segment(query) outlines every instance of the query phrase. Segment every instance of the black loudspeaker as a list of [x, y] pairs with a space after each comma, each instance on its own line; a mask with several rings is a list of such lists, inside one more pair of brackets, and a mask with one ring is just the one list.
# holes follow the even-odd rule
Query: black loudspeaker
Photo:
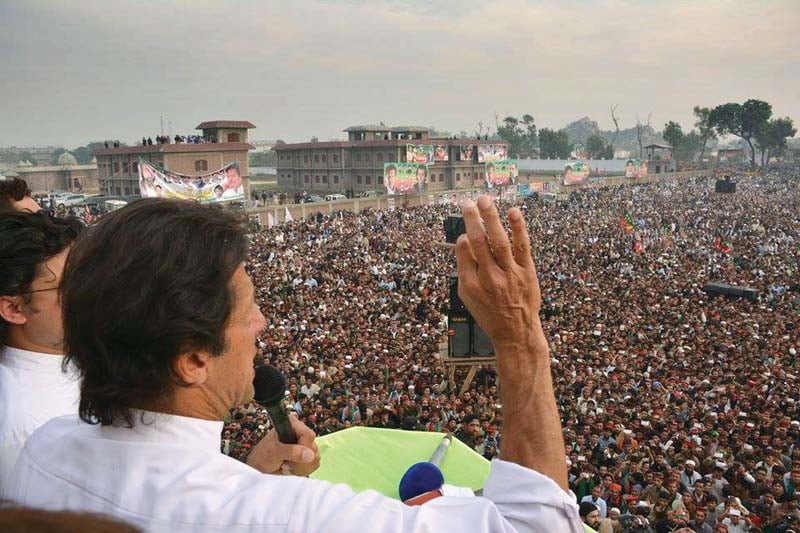
[[462, 311], [467, 310], [463, 302], [460, 298], [458, 294], [458, 279], [455, 274], [451, 274], [449, 278], [449, 286], [450, 306], [450, 310], [457, 311]]
[[493, 344], [488, 336], [476, 322], [473, 327], [473, 348], [472, 352], [476, 355], [485, 357], [493, 354], [494, 352]]
[[756, 301], [758, 297], [758, 291], [752, 288], [736, 286], [722, 283], [708, 283], [704, 285], [703, 290], [705, 292], [710, 296], [724, 296], [731, 299], [742, 298], [746, 299], [752, 302]]
[[459, 236], [466, 232], [463, 216], [459, 214], [451, 214], [445, 220], [444, 227], [446, 238], [446, 243], [455, 244]]
[[728, 178], [723, 180], [717, 180], [715, 184], [715, 193], [731, 194], [736, 192], [736, 183], [729, 180]]
[[448, 320], [450, 332], [449, 341], [449, 356], [458, 358], [468, 357], [472, 352], [471, 348], [472, 340], [472, 317], [466, 312], [450, 312], [448, 315]]

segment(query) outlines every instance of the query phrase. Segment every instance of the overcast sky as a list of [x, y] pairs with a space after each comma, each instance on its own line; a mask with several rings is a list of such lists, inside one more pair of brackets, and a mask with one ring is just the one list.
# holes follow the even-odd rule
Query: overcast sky
[[174, 1], [74, 1], [0, 0], [0, 145], [81, 145], [90, 141], [117, 138], [127, 142], [159, 133], [161, 114], [172, 123], [173, 133], [194, 133], [193, 128], [206, 119], [248, 119], [257, 126], [250, 139], [282, 139], [289, 142], [343, 137], [341, 130], [349, 125], [384, 122], [388, 125], [431, 125], [454, 132], [474, 130], [479, 121], [494, 125], [494, 116], [533, 114], [539, 127], [559, 127], [587, 115], [611, 129], [609, 106], [617, 103], [623, 129], [652, 112], [652, 125], [658, 129], [671, 119], [690, 127], [692, 106], [760, 98], [773, 104], [774, 114], [800, 120], [800, 1], [648, 1], [400, 0]]

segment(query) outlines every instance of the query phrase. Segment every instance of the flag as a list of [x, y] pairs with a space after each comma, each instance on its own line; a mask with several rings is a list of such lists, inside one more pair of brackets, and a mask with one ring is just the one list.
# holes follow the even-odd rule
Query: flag
[[724, 254], [730, 254], [732, 248], [725, 243], [720, 235], [717, 235], [714, 240], [713, 245], [714, 250]]
[[268, 228], [272, 228], [275, 224], [275, 220], [274, 216], [270, 211], [267, 215], [267, 224]]
[[620, 224], [625, 233], [632, 233], [634, 230], [634, 225], [633, 220], [630, 214], [626, 210], [620, 218]]
[[289, 210], [288, 211], [288, 207], [285, 207], [285, 212], [284, 221], [287, 222], [292, 222], [293, 220], [293, 218]]

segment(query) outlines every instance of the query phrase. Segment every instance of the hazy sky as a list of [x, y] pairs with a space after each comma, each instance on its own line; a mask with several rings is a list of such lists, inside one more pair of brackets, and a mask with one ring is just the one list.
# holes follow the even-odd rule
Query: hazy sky
[[246, 119], [257, 125], [250, 138], [296, 140], [340, 138], [346, 125], [383, 122], [389, 125], [432, 125], [451, 131], [473, 131], [479, 121], [494, 125], [494, 116], [533, 114], [538, 125], [559, 128], [586, 114], [610, 129], [609, 105], [617, 103], [623, 129], [652, 112], [652, 125], [660, 130], [670, 118], [690, 127], [692, 107], [757, 97], [773, 104], [775, 114], [800, 121], [800, 1], [598, 1], [448, 0], [392, 1], [386, 0], [188, 1], [0, 0], [0, 145], [81, 145], [89, 141], [117, 138], [127, 142], [158, 133], [162, 113], [176, 133], [190, 133], [201, 120]]

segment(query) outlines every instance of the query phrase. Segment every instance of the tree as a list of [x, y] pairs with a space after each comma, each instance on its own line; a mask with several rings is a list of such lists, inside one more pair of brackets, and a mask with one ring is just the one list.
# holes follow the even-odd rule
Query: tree
[[642, 124], [639, 119], [637, 114], [636, 131], [636, 135], [637, 141], [639, 148], [639, 157], [642, 158], [643, 156], [643, 138], [645, 130], [650, 129], [650, 124], [652, 112], [648, 115], [647, 124]]
[[63, 148], [58, 148], [51, 154], [50, 163], [50, 164], [54, 166], [58, 164], [58, 160], [61, 155], [66, 152], [67, 152], [67, 150]]
[[694, 114], [697, 119], [694, 125], [698, 130], [699, 139], [702, 144], [702, 147], [699, 158], [702, 163], [702, 160], [709, 141], [716, 139], [716, 136], [713, 125], [709, 122], [710, 109], [706, 107], [695, 106], [693, 109]]
[[754, 137], [756, 143], [760, 151], [761, 166], [765, 166], [769, 163], [770, 157], [781, 155], [785, 150], [787, 146], [786, 139], [794, 136], [797, 131], [794, 127], [792, 119], [788, 117], [770, 120], [762, 126], [756, 133]]
[[614, 151], [614, 147], [616, 143], [617, 138], [620, 132], [619, 125], [619, 121], [617, 115], [616, 117], [616, 112], [618, 105], [613, 105], [610, 109], [612, 120], [614, 124], [615, 128], [615, 132], [613, 137], [610, 143], [611, 151], [611, 158], [613, 158]]
[[272, 150], [267, 150], [250, 153], [249, 156], [249, 166], [254, 167], [269, 167], [276, 166], [276, 152]]
[[602, 158], [607, 152], [608, 146], [603, 138], [596, 134], [592, 134], [586, 139], [585, 148], [587, 154], [587, 158], [590, 159]]
[[546, 128], [542, 128], [539, 132], [539, 143], [540, 157], [548, 159], [552, 158], [565, 159], [569, 158], [574, 146], [569, 140], [567, 133], [564, 130], [556, 131]]
[[538, 143], [537, 134], [537, 130], [534, 119], [530, 114], [525, 114], [519, 119], [512, 116], [505, 117], [502, 122], [498, 122], [496, 117], [497, 136], [508, 143], [508, 151], [509, 157], [532, 157], [536, 155], [536, 147]]
[[684, 140], [684, 134], [680, 125], [674, 121], [670, 121], [665, 124], [664, 130], [662, 136], [667, 143], [673, 147], [673, 156], [677, 167], [679, 160], [678, 153]]
[[18, 158], [19, 156], [19, 162], [26, 161], [30, 162], [35, 167], [37, 163], [33, 155], [30, 151], [24, 151], [20, 153], [19, 152]]
[[747, 143], [750, 149], [751, 167], [756, 167], [755, 152], [753, 141], [756, 134], [765, 127], [772, 114], [772, 108], [769, 103], [754, 99], [749, 99], [742, 104], [734, 103], [721, 104], [713, 108], [709, 114], [709, 122], [719, 135], [731, 134], [739, 137]]

